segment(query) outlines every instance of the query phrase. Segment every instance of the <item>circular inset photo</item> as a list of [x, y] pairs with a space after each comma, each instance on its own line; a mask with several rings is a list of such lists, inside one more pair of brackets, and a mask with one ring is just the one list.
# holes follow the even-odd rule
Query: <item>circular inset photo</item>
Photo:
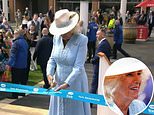
[[104, 96], [107, 103], [110, 109], [119, 115], [136, 115], [141, 113], [147, 108], [151, 101], [153, 96], [153, 77], [150, 71], [146, 65], [144, 63], [137, 59], [133, 58], [122, 58], [111, 64], [111, 65], [107, 70], [105, 74], [103, 85]]

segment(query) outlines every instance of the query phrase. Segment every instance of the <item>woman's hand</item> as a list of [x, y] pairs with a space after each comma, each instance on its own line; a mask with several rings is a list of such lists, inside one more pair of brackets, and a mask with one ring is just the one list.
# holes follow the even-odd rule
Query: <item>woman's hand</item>
[[54, 91], [59, 91], [59, 90], [68, 88], [70, 86], [66, 83], [65, 83], [61, 85]]
[[54, 81], [53, 77], [50, 75], [49, 74], [47, 78], [50, 85], [50, 89], [51, 88], [55, 87], [57, 83], [55, 82]]

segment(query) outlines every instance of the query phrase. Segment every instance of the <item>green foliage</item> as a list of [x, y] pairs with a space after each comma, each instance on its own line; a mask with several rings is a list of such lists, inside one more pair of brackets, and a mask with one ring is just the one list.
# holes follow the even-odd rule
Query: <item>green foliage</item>
[[38, 68], [38, 69], [34, 71], [30, 71], [29, 74], [28, 85], [33, 86], [37, 84], [37, 83], [42, 81], [43, 79], [42, 71], [41, 70], [39, 65]]

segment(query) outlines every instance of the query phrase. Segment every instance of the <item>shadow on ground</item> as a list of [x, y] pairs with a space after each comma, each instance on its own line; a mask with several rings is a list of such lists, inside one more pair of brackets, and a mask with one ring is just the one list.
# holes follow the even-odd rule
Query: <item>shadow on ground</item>
[[13, 101], [15, 102], [13, 102], [9, 104], [16, 105], [25, 106], [29, 107], [38, 108], [44, 109], [48, 109], [49, 105], [49, 102], [50, 96], [42, 95], [28, 95], [23, 98], [20, 98], [20, 99]]

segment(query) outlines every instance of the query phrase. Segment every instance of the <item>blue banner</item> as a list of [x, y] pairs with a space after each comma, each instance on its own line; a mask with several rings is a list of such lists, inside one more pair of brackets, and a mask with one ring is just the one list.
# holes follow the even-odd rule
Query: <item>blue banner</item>
[[154, 102], [150, 102], [152, 103], [145, 109], [143, 113], [145, 114], [154, 115]]
[[[71, 90], [61, 90], [56, 92], [52, 90], [47, 91], [47, 89], [43, 88], [38, 88], [38, 87], [22, 85], [9, 83], [0, 82], [0, 91], [7, 92], [15, 92], [20, 93], [35, 94], [48, 95], [59, 96], [65, 98], [69, 98], [71, 99], [80, 101], [85, 102], [96, 104], [100, 105], [107, 106], [107, 104], [105, 102], [104, 96], [103, 95], [99, 95], [87, 93], [79, 92]], [[145, 110], [143, 113], [145, 114], [154, 115], [154, 102], [152, 102]]]
[[8, 83], [0, 82], [0, 91], [9, 92], [25, 93], [30, 94], [37, 94], [48, 95], [59, 96], [65, 98], [69, 98], [75, 100], [91, 103], [96, 104], [107, 106], [107, 104], [105, 102], [104, 97], [103, 95], [99, 95], [87, 93], [80, 92], [69, 90], [61, 90], [57, 92], [56, 92], [52, 90], [47, 91], [47, 89], [41, 88], [30, 86], [16, 84]]

